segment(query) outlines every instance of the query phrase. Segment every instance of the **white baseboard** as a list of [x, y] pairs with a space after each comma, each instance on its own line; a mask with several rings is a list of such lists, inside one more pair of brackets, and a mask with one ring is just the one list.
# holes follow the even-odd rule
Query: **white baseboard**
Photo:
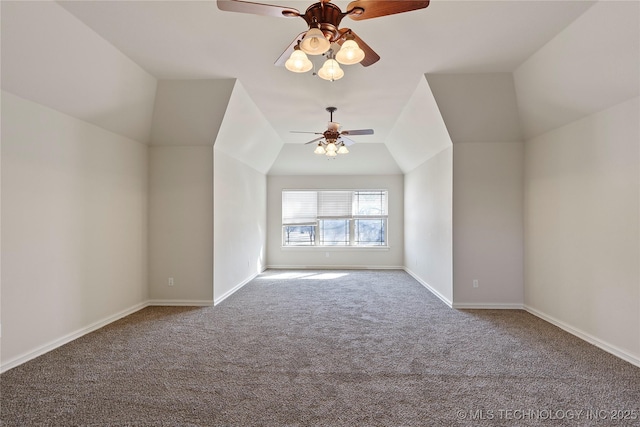
[[143, 302], [121, 311], [115, 314], [102, 319], [91, 324], [50, 342], [35, 349], [22, 354], [8, 361], [0, 366], [0, 373], [4, 372], [51, 351], [85, 335], [101, 328], [111, 323], [147, 307], [148, 303]]
[[165, 300], [157, 299], [155, 300], [149, 300], [147, 304], [149, 306], [200, 306], [204, 307], [211, 306], [215, 303], [211, 300]]
[[454, 303], [452, 308], [457, 309], [501, 309], [516, 310], [520, 310], [524, 309], [524, 305], [515, 303]]
[[266, 269], [271, 269], [278, 270], [282, 269], [289, 270], [404, 270], [404, 266], [391, 266], [369, 265], [332, 265], [328, 266], [324, 265], [316, 266], [287, 265], [286, 265], [269, 265]]
[[640, 358], [626, 351], [604, 341], [588, 333], [573, 327], [564, 322], [559, 320], [552, 316], [537, 310], [530, 306], [524, 305], [522, 308], [531, 314], [556, 326], [573, 335], [598, 347], [603, 350], [628, 362], [640, 368]]
[[248, 283], [259, 275], [264, 269], [260, 272], [258, 272], [254, 274], [248, 278], [243, 281], [239, 283], [231, 289], [219, 297], [218, 298], [214, 298], [214, 303], [213, 301], [214, 306], [219, 304], [234, 293], [240, 289]]
[[416, 274], [406, 267], [402, 268], [417, 281], [426, 288], [437, 297], [441, 300], [448, 306], [452, 309], [453, 305], [452, 302], [444, 296], [438, 291], [432, 287], [424, 281]]

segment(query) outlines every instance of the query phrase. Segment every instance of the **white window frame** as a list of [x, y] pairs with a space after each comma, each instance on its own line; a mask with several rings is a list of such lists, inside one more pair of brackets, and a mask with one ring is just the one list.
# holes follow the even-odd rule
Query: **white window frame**
[[[359, 249], [388, 249], [388, 189], [342, 189], [320, 190], [300, 189], [296, 190], [282, 189], [282, 198], [281, 244], [283, 248], [293, 248], [300, 249], [304, 248]], [[322, 244], [320, 237], [320, 223], [325, 220], [348, 220], [348, 243], [342, 244]], [[368, 219], [373, 220], [382, 220], [382, 225], [384, 232], [383, 241], [379, 244], [359, 244], [355, 241], [356, 221]], [[362, 212], [356, 212], [356, 205], [359, 206], [360, 196], [367, 193], [381, 193], [379, 214], [362, 214]], [[296, 227], [313, 227], [309, 236], [311, 240], [307, 243], [293, 244], [287, 241], [287, 227]], [[296, 192], [300, 193], [301, 200], [310, 205], [302, 206], [296, 204]], [[315, 192], [317, 196], [315, 200], [309, 199], [309, 194]], [[309, 211], [316, 210], [315, 218], [311, 218]], [[300, 215], [299, 219], [295, 215]]]

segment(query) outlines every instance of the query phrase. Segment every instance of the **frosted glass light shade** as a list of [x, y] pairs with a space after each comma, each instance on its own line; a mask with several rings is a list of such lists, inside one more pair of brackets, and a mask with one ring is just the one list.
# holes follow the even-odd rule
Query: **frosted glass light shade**
[[327, 143], [326, 150], [328, 152], [335, 152], [337, 151], [337, 147], [336, 147], [335, 143], [331, 142], [328, 145]]
[[360, 62], [364, 59], [365, 55], [364, 51], [362, 50], [354, 40], [346, 40], [343, 44], [340, 50], [336, 55], [335, 59], [340, 63], [346, 65], [350, 65], [355, 64]]
[[298, 73], [303, 73], [309, 71], [313, 66], [312, 62], [308, 59], [304, 52], [296, 49], [291, 55], [289, 59], [285, 63], [285, 67], [290, 71]]
[[321, 143], [319, 143], [314, 152], [316, 154], [325, 154], [326, 152]]
[[327, 151], [326, 154], [326, 156], [331, 157], [336, 157], [337, 155], [338, 154], [334, 151]]
[[348, 154], [349, 152], [349, 151], [346, 146], [342, 145], [338, 150], [337, 153], [340, 154]]
[[340, 67], [337, 61], [333, 59], [328, 59], [323, 65], [321, 69], [318, 72], [318, 76], [326, 80], [330, 80], [332, 81], [340, 79], [344, 76], [344, 71]]
[[310, 55], [320, 55], [326, 52], [330, 47], [330, 42], [326, 38], [324, 34], [319, 28], [313, 28], [308, 30], [303, 39], [300, 45], [300, 49], [306, 53]]

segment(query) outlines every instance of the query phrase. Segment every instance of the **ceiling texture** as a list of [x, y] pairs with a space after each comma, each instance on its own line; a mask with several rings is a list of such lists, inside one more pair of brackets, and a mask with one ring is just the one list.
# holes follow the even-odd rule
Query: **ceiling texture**
[[[246, 92], [283, 143], [301, 145], [315, 135], [294, 134], [290, 130], [323, 132], [328, 120], [327, 106], [337, 106], [334, 120], [342, 123], [344, 129], [374, 128], [375, 135], [353, 137], [356, 142], [386, 144], [388, 136], [426, 74], [511, 72], [594, 4], [590, 1], [467, 1], [433, 0], [426, 9], [361, 21], [344, 18], [340, 26], [350, 28], [382, 57], [380, 61], [368, 67], [357, 64], [343, 67], [346, 76], [336, 82], [324, 81], [311, 73], [295, 74], [273, 64], [296, 36], [308, 28], [302, 18], [271, 17], [220, 11], [215, 0], [199, 1], [109, 1], [58, 1], [62, 7], [157, 79], [238, 79]], [[303, 13], [314, 1], [260, 0], [264, 3], [296, 8]], [[350, 1], [335, 0], [335, 4], [345, 11]], [[310, 57], [318, 69], [322, 64], [322, 57]]]

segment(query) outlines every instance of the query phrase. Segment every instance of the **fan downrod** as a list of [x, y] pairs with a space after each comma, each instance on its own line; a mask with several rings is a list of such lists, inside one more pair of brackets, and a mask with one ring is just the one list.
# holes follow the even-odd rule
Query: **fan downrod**
[[326, 108], [326, 111], [330, 112], [330, 121], [333, 122], [333, 117], [332, 117], [334, 112], [337, 111], [337, 107], [336, 107], [331, 106]]

